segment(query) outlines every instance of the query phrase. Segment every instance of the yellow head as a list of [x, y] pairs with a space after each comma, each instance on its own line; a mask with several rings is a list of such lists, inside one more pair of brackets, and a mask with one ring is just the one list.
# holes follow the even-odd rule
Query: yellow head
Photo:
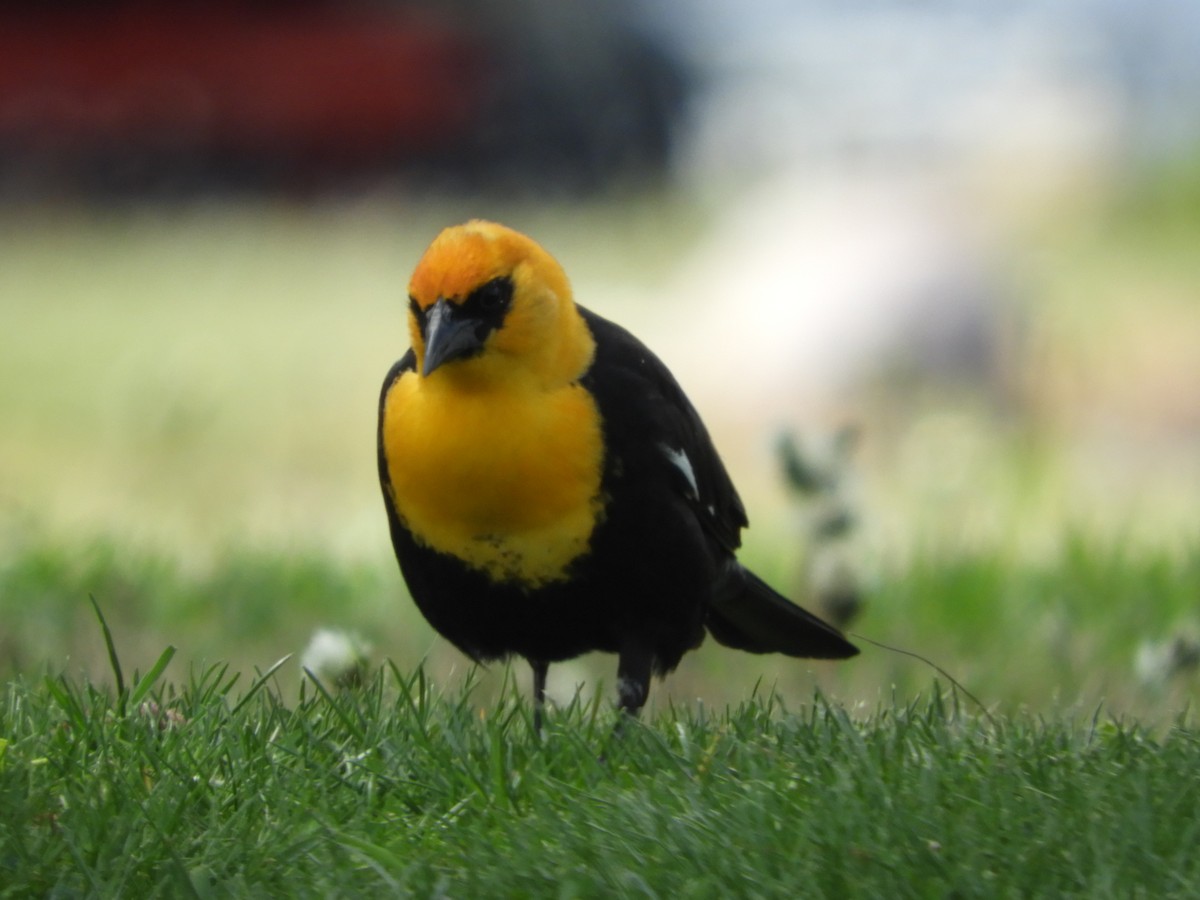
[[416, 267], [409, 284], [410, 311], [409, 328], [421, 378], [436, 378], [476, 384], [499, 383], [521, 378], [552, 384], [573, 380], [585, 371], [594, 353], [594, 342], [574, 304], [568, 279], [557, 261], [534, 241], [520, 233], [496, 223], [475, 220], [445, 229], [435, 238]]

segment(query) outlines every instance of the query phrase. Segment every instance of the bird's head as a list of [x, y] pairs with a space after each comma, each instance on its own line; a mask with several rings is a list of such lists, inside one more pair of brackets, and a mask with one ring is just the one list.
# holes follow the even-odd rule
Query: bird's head
[[538, 244], [521, 233], [492, 222], [475, 220], [445, 229], [434, 240], [417, 265], [409, 284], [409, 328], [421, 378], [434, 376], [477, 382], [529, 377], [546, 382], [572, 381], [585, 371], [594, 353], [594, 342], [573, 301], [570, 285], [560, 264]]

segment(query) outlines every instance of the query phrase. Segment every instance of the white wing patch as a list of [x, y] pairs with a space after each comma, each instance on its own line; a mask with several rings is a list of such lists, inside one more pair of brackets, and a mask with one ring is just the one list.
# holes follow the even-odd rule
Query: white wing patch
[[699, 490], [694, 470], [689, 459], [683, 449], [675, 450], [665, 443], [660, 443], [659, 446], [671, 464], [683, 475], [691, 489], [691, 498], [699, 500]]

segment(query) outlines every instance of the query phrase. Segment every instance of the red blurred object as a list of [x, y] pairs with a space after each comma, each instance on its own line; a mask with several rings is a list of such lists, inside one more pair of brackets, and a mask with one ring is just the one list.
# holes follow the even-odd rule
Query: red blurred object
[[151, 154], [182, 153], [205, 159], [225, 158], [359, 164], [399, 160], [449, 147], [469, 129], [483, 100], [488, 67], [488, 47], [455, 25], [382, 7], [320, 4], [254, 7], [243, 4], [192, 5], [127, 5], [103, 12], [87, 4], [36, 14], [0, 11], [0, 151], [80, 161], [124, 147]]

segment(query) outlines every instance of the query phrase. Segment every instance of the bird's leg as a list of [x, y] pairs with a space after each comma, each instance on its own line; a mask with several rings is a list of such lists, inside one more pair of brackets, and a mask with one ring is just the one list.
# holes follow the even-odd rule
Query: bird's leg
[[629, 642], [620, 650], [618, 662], [618, 707], [629, 716], [637, 717], [648, 696], [653, 658], [653, 652], [640, 643]]
[[[618, 707], [621, 713], [612, 731], [612, 738], [619, 738], [628, 720], [637, 717], [648, 696], [653, 659], [653, 652], [639, 642], [626, 642], [618, 654]], [[600, 763], [606, 762], [606, 754], [602, 753], [600, 757]]]
[[545, 702], [546, 684], [549, 663], [539, 660], [529, 660], [533, 673], [534, 715], [534, 732], [540, 735], [543, 718], [543, 711]]

